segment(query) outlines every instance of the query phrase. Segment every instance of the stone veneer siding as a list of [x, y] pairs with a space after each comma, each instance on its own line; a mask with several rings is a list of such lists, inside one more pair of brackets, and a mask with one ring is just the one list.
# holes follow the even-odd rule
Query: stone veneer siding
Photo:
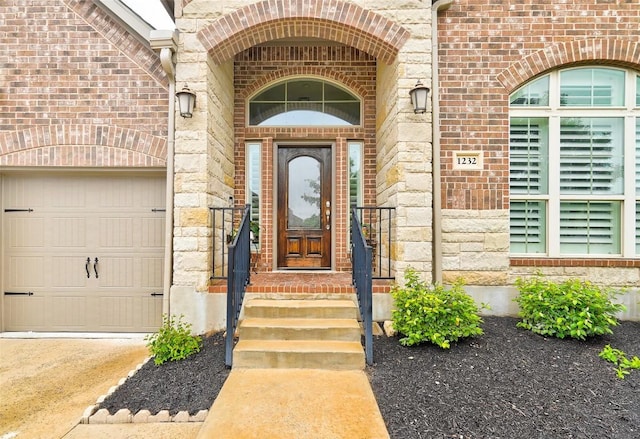
[[[590, 259], [509, 258], [509, 117], [508, 98], [510, 93], [537, 75], [556, 68], [587, 63], [617, 65], [640, 70], [640, 9], [636, 0], [614, 1], [569, 0], [561, 2], [541, 2], [533, 0], [514, 2], [489, 2], [482, 0], [456, 0], [449, 9], [439, 14], [438, 24], [441, 100], [441, 125], [444, 279], [448, 281], [462, 275], [470, 284], [481, 285], [513, 284], [515, 277], [540, 270], [558, 279], [573, 275], [615, 285], [640, 286], [640, 261], [619, 259], [596, 260]], [[482, 151], [485, 167], [483, 171], [458, 171], [452, 169], [453, 153], [462, 150]]]
[[[175, 284], [184, 285], [196, 283], [198, 292], [206, 287], [206, 271], [210, 270], [210, 248], [200, 239], [212, 233], [204, 211], [210, 206], [225, 206], [231, 194], [239, 205], [243, 203], [244, 141], [260, 139], [263, 143], [263, 163], [271, 163], [272, 145], [281, 140], [331, 140], [336, 142], [336, 191], [346, 180], [346, 167], [341, 168], [341, 154], [348, 140], [364, 140], [367, 150], [366, 199], [379, 205], [398, 206], [396, 246], [390, 252], [399, 261], [407, 255], [418, 263], [418, 269], [430, 276], [431, 246], [431, 195], [422, 193], [431, 188], [430, 175], [431, 140], [429, 136], [430, 122], [428, 115], [414, 115], [411, 109], [408, 92], [419, 79], [428, 84], [430, 80], [430, 5], [423, 2], [383, 2], [368, 10], [369, 2], [355, 1], [228, 1], [210, 2], [195, 0], [177, 3], [177, 23], [180, 33], [177, 72], [178, 89], [185, 83], [198, 94], [196, 113], [192, 120], [178, 120], [176, 126], [176, 188], [184, 181], [210, 179], [205, 191], [176, 192], [176, 248], [185, 248], [183, 253], [175, 253]], [[343, 83], [365, 97], [365, 116], [367, 121], [364, 128], [327, 130], [320, 134], [318, 129], [272, 130], [244, 127], [244, 100], [259, 87], [283, 76], [314, 74]], [[337, 54], [322, 54], [324, 43], [307, 53], [309, 43], [288, 46], [298, 55], [250, 46], [282, 38], [327, 38]], [[259, 81], [242, 90], [249, 78], [240, 76], [238, 69], [229, 74], [230, 63], [248, 63], [250, 56], [258, 56], [264, 61], [249, 79]], [[335, 269], [348, 269], [345, 236], [337, 235]], [[222, 67], [225, 81], [234, 80], [235, 88], [223, 89], [214, 84], [215, 79], [202, 80], [205, 73]], [[347, 63], [336, 70], [331, 63], [335, 62], [368, 64], [366, 75], [357, 78], [347, 71]], [[263, 228], [272, 227], [270, 215], [264, 215], [272, 193], [263, 194]], [[190, 216], [182, 222], [178, 200], [187, 200]], [[213, 94], [224, 111], [215, 112], [206, 110]], [[266, 233], [261, 234], [262, 254], [272, 254], [271, 242], [262, 238]], [[235, 132], [229, 130], [229, 110], [235, 106]], [[312, 65], [302, 57], [317, 58], [324, 66]], [[203, 134], [204, 127], [216, 127], [205, 141]], [[186, 175], [180, 167], [184, 161], [192, 164]], [[205, 153], [210, 164], [220, 169], [205, 169]], [[336, 224], [336, 228], [345, 228], [345, 216]], [[274, 178], [263, 165], [264, 179]], [[385, 99], [372, 100], [376, 93], [384, 93]], [[187, 245], [177, 242], [188, 236], [192, 237]], [[264, 267], [272, 267], [272, 260], [263, 259]], [[201, 157], [188, 159], [186, 154], [194, 154]], [[309, 20], [313, 22], [312, 26], [302, 25]], [[408, 174], [409, 180], [398, 178]], [[233, 161], [229, 161], [231, 147]]]
[[[347, 159], [346, 141], [363, 139], [366, 149], [366, 199], [378, 205], [397, 206], [394, 246], [391, 250], [397, 276], [409, 263], [429, 278], [431, 271], [431, 122], [429, 114], [414, 115], [408, 93], [418, 80], [430, 86], [431, 3], [416, 0], [375, 2], [364, 1], [272, 0], [258, 2], [249, 0], [191, 0], [176, 2], [176, 14], [180, 40], [177, 56], [177, 89], [187, 83], [197, 95], [196, 111], [192, 119], [178, 119], [176, 123], [176, 210], [174, 232], [174, 283], [171, 296], [171, 312], [184, 313], [196, 332], [221, 327], [224, 321], [224, 296], [206, 293], [211, 267], [211, 219], [207, 212], [209, 206], [226, 206], [232, 194], [237, 205], [244, 203], [244, 145], [247, 140], [262, 142], [263, 183], [261, 226], [262, 269], [273, 268], [272, 216], [269, 209], [273, 208], [272, 192], [265, 193], [265, 187], [272, 187], [274, 177], [272, 166], [274, 146], [281, 141], [335, 141], [334, 158], [337, 164], [334, 175], [337, 194], [346, 194]], [[281, 78], [296, 75], [316, 75], [346, 85], [364, 98], [365, 126], [337, 129], [303, 128], [289, 129], [245, 128], [244, 112], [246, 99], [260, 87]], [[334, 268], [348, 270], [346, 234], [337, 233], [335, 245], [337, 251]], [[334, 216], [336, 229], [345, 230], [347, 223], [347, 199], [338, 200]], [[291, 45], [272, 41], [287, 37]], [[310, 42], [310, 38], [324, 38], [321, 44]], [[254, 63], [253, 55], [262, 61]]]

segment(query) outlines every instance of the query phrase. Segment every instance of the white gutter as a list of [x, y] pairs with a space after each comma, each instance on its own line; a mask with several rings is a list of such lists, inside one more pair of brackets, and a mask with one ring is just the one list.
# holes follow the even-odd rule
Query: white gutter
[[441, 196], [442, 192], [441, 180], [440, 125], [439, 91], [438, 62], [439, 57], [438, 52], [438, 12], [447, 9], [453, 4], [454, 0], [439, 0], [432, 5], [432, 20], [431, 24], [432, 34], [432, 119], [433, 131], [432, 148], [433, 202], [433, 222], [432, 226], [433, 230], [433, 270], [432, 279], [433, 283], [442, 283], [442, 216], [441, 212], [442, 208]]
[[176, 91], [175, 78], [175, 64], [172, 57], [177, 49], [177, 31], [165, 30], [153, 30], [150, 34], [150, 41], [151, 49], [160, 49], [160, 61], [169, 79], [168, 104], [168, 120], [166, 169], [165, 234], [164, 273], [163, 284], [163, 313], [170, 314], [170, 289], [172, 284], [173, 264], [173, 242], [174, 164], [175, 136], [175, 95]]

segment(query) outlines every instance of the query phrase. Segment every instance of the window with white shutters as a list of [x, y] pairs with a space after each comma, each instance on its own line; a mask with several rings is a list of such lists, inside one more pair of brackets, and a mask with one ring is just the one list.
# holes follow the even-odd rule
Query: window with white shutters
[[636, 238], [636, 254], [640, 256], [640, 202], [636, 202], [636, 222], [635, 226]]
[[542, 254], [546, 253], [546, 202], [540, 201], [511, 201], [510, 206], [510, 223], [511, 251], [514, 253], [529, 253]]
[[584, 201], [584, 202], [560, 202], [560, 254], [599, 254], [608, 255], [620, 253], [620, 202], [612, 202]]
[[635, 257], [640, 255], [640, 140], [640, 77], [637, 73], [614, 68], [583, 67], [552, 72], [524, 86], [512, 94], [510, 100], [510, 226], [511, 253], [515, 255], [545, 255], [551, 257]]
[[519, 119], [513, 118], [511, 122], [510, 131], [510, 189], [512, 194], [547, 194], [547, 177], [548, 147], [548, 119], [525, 118]]
[[623, 187], [623, 130], [624, 122], [622, 118], [562, 118], [560, 126], [560, 193], [565, 194], [571, 193], [580, 194], [621, 194]]
[[636, 178], [635, 176], [636, 183], [635, 188], [636, 186], [636, 195], [640, 196], [640, 118], [636, 119], [635, 137], [636, 135], [635, 156], [635, 160]]

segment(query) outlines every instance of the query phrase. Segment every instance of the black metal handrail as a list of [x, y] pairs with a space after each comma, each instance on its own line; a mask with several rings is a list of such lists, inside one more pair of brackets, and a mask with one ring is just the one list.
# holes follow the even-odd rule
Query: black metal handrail
[[227, 279], [228, 269], [227, 246], [230, 244], [237, 234], [245, 207], [210, 207], [212, 215], [212, 274], [210, 279]]
[[365, 239], [368, 245], [372, 246], [372, 278], [393, 280], [395, 277], [392, 271], [391, 261], [392, 225], [393, 215], [396, 207], [358, 206], [354, 207], [362, 228]]
[[239, 317], [246, 288], [250, 281], [250, 259], [251, 255], [250, 244], [250, 205], [246, 205], [237, 233], [234, 238], [232, 243], [228, 246], [228, 264], [229, 274], [227, 278], [227, 326], [225, 350], [225, 363], [228, 367], [232, 367], [233, 345], [234, 337]]
[[352, 274], [364, 329], [365, 347], [365, 356], [367, 364], [373, 364], [372, 308], [372, 248], [367, 242], [362, 229], [358, 215], [357, 209], [353, 207], [352, 212], [351, 232], [352, 242]]

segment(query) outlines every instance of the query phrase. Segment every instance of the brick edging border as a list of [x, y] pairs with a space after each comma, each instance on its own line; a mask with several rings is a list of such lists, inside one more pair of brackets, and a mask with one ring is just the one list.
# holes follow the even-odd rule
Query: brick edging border
[[172, 422], [180, 423], [191, 422], [204, 422], [208, 414], [208, 410], [200, 410], [195, 415], [191, 415], [186, 411], [181, 411], [171, 417], [168, 410], [162, 410], [153, 416], [149, 410], [142, 409], [133, 415], [129, 409], [120, 409], [113, 415], [106, 409], [97, 409], [100, 404], [126, 382], [126, 380], [135, 375], [152, 357], [147, 357], [143, 362], [137, 365], [135, 369], [131, 370], [126, 377], [120, 379], [117, 385], [111, 387], [107, 393], [98, 397], [95, 404], [88, 406], [84, 411], [79, 424], [117, 424], [140, 423], [149, 423]]

